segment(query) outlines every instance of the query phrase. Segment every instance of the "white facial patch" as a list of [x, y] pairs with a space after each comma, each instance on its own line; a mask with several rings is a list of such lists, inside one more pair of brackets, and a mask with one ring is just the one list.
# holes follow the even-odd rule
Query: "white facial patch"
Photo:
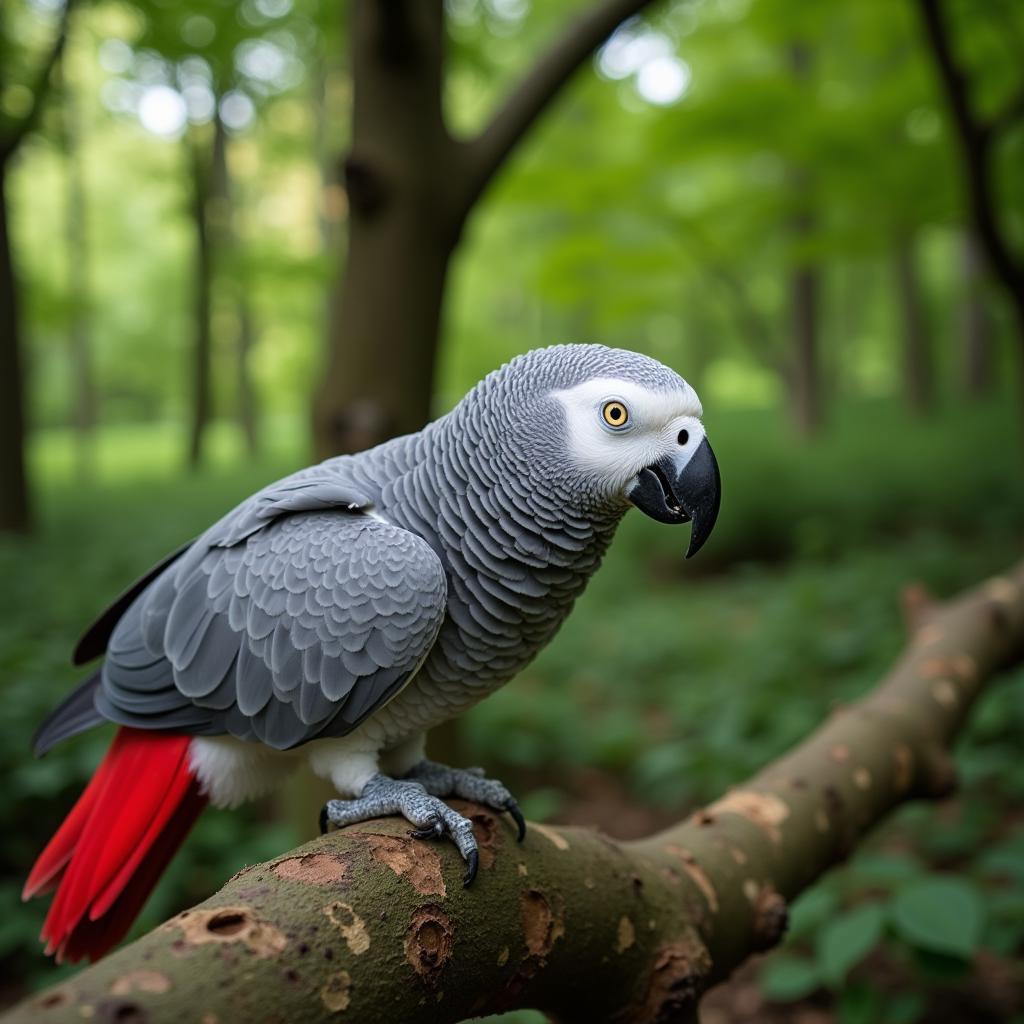
[[[569, 389], [551, 393], [565, 408], [567, 422], [569, 451], [580, 469], [605, 481], [610, 493], [625, 496], [639, 471], [667, 455], [693, 453], [705, 435], [700, 420], [702, 408], [696, 393], [689, 387], [667, 391], [649, 389], [635, 383], [612, 378], [595, 378]], [[613, 430], [602, 418], [602, 409], [610, 401], [621, 402], [629, 413], [625, 426]]]

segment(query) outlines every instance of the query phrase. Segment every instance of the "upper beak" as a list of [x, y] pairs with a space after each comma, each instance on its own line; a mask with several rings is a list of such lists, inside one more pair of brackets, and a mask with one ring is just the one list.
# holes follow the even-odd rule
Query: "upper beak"
[[681, 451], [667, 456], [640, 471], [636, 484], [628, 494], [629, 500], [646, 514], [656, 520], [667, 523], [693, 522], [686, 558], [691, 557], [702, 547], [711, 533], [717, 519], [720, 503], [720, 477], [718, 465], [706, 436], [689, 457]]

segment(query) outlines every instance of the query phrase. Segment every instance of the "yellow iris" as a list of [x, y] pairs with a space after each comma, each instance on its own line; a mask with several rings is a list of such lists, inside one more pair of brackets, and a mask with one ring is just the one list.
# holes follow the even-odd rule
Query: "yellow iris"
[[619, 401], [613, 400], [605, 403], [602, 408], [602, 416], [606, 424], [614, 428], [620, 428], [626, 425], [629, 419], [629, 414], [625, 405]]

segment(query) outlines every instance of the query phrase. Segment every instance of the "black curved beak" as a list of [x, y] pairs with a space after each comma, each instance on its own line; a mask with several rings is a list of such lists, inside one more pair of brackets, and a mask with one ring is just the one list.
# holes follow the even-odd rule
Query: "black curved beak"
[[712, 532], [720, 508], [720, 476], [717, 461], [705, 437], [689, 458], [682, 452], [665, 457], [640, 471], [637, 483], [629, 493], [629, 501], [656, 521], [673, 524], [692, 521], [691, 537], [686, 557], [691, 557], [702, 547]]

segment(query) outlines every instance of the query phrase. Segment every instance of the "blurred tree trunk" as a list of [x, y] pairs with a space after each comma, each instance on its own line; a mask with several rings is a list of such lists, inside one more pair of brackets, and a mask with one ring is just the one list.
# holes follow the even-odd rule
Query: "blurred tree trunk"
[[606, 0], [584, 10], [511, 93], [482, 132], [470, 140], [455, 140], [446, 125], [442, 108], [444, 9], [440, 0], [359, 0], [351, 7], [353, 60], [353, 139], [343, 170], [349, 215], [346, 263], [333, 297], [325, 367], [314, 402], [313, 424], [316, 453], [321, 458], [365, 448], [397, 434], [419, 429], [429, 417], [448, 265], [466, 220], [479, 197], [521, 138], [574, 72], [618, 24], [644, 7], [650, 0]]
[[962, 371], [966, 394], [972, 398], [979, 399], [987, 397], [991, 394], [993, 382], [993, 350], [992, 321], [986, 301], [983, 271], [980, 254], [973, 236], [969, 232], [964, 235], [962, 246], [962, 304], [960, 314], [960, 332], [962, 355]]
[[328, 364], [314, 410], [315, 441], [319, 457], [368, 447], [389, 437], [420, 428], [429, 417], [435, 355], [448, 262], [461, 230], [448, 191], [455, 145], [445, 129], [441, 108], [443, 11], [441, 3], [405, 0], [360, 0], [352, 7], [353, 83], [353, 143], [342, 172], [348, 197], [348, 254], [331, 314]]
[[[18, 285], [13, 252], [8, 203], [9, 174], [20, 146], [35, 128], [50, 90], [51, 76], [61, 57], [64, 48], [73, 0], [67, 0], [60, 15], [54, 40], [42, 61], [34, 86], [28, 111], [18, 120], [3, 119], [0, 129], [0, 531], [27, 532], [31, 525], [30, 502], [25, 458], [26, 428], [25, 394], [26, 390], [18, 296]], [[5, 87], [4, 68], [0, 66], [0, 92]]]
[[71, 422], [78, 440], [77, 472], [86, 477], [92, 474], [94, 455], [94, 433], [98, 417], [98, 400], [94, 368], [89, 270], [90, 266], [86, 227], [86, 203], [79, 133], [77, 98], [72, 88], [65, 85], [61, 93], [63, 112], [63, 138], [67, 178], [66, 211], [69, 311], [68, 338], [69, 358], [72, 374]]
[[237, 348], [237, 396], [239, 425], [245, 441], [247, 453], [251, 456], [257, 456], [260, 450], [258, 424], [258, 408], [251, 375], [250, 358], [255, 338], [255, 332], [247, 281], [243, 279], [237, 282], [237, 311], [238, 325]]
[[7, 207], [7, 176], [10, 162], [0, 159], [0, 530], [26, 532], [31, 522], [24, 451], [26, 436], [24, 401], [24, 375], [22, 363], [18, 302]]
[[[994, 277], [1009, 301], [1022, 354], [1024, 354], [1024, 261], [1011, 250], [1010, 243], [998, 216], [998, 200], [994, 182], [994, 152], [1008, 133], [1024, 121], [1024, 82], [1017, 83], [1015, 92], [999, 111], [985, 119], [972, 103], [970, 78], [954, 53], [945, 4], [940, 0], [917, 0], [926, 40], [948, 104], [962, 164], [970, 216], [978, 246], [985, 255]], [[1024, 395], [1024, 359], [1021, 359], [1021, 390]]]
[[236, 404], [237, 419], [249, 454], [256, 455], [258, 451], [257, 407], [251, 376], [249, 361], [255, 338], [255, 332], [245, 263], [235, 228], [237, 210], [228, 157], [228, 133], [219, 112], [219, 98], [213, 121], [213, 138], [207, 220], [211, 234], [212, 268], [225, 294], [229, 296], [235, 308]]
[[[318, 209], [318, 225], [322, 250], [326, 253], [333, 254], [339, 251], [343, 242], [343, 230], [347, 212], [347, 199], [344, 186], [343, 161], [339, 161], [332, 137], [333, 113], [330, 100], [336, 89], [332, 87], [334, 71], [322, 59], [316, 67], [313, 92], [315, 154], [320, 175], [321, 194]], [[325, 295], [325, 328], [327, 337], [331, 336], [330, 320], [334, 297], [333, 293]]]
[[[802, 435], [811, 436], [819, 431], [823, 421], [819, 335], [819, 272], [804, 256], [798, 256], [796, 265], [790, 273], [790, 302], [791, 326], [794, 347], [791, 368], [791, 406], [795, 425]], [[798, 248], [813, 230], [813, 216], [808, 212], [803, 212], [794, 217], [793, 234]]]
[[203, 436], [211, 415], [211, 366], [212, 346], [211, 323], [211, 291], [213, 270], [209, 220], [209, 205], [211, 174], [211, 164], [200, 141], [190, 129], [184, 138], [191, 180], [190, 209], [193, 221], [195, 250], [193, 307], [193, 344], [191, 358], [191, 410], [188, 453], [188, 465], [193, 469], [199, 466], [202, 456]]
[[[814, 233], [816, 219], [807, 199], [810, 188], [809, 174], [805, 167], [795, 167], [792, 172], [793, 189], [796, 196], [796, 211], [791, 220], [791, 242], [794, 253], [789, 286], [791, 327], [793, 345], [790, 369], [791, 409], [796, 429], [804, 436], [814, 435], [820, 430], [823, 420], [822, 377], [819, 329], [820, 274], [814, 262], [807, 252], [808, 244]], [[803, 82], [809, 78], [812, 57], [809, 48], [801, 42], [790, 43], [788, 52], [791, 69], [798, 81]]]
[[932, 411], [934, 404], [934, 374], [932, 349], [917, 265], [915, 239], [910, 233], [901, 233], [895, 242], [894, 262], [897, 296], [902, 322], [903, 346], [903, 380], [904, 398], [909, 408], [918, 415], [925, 415]]

